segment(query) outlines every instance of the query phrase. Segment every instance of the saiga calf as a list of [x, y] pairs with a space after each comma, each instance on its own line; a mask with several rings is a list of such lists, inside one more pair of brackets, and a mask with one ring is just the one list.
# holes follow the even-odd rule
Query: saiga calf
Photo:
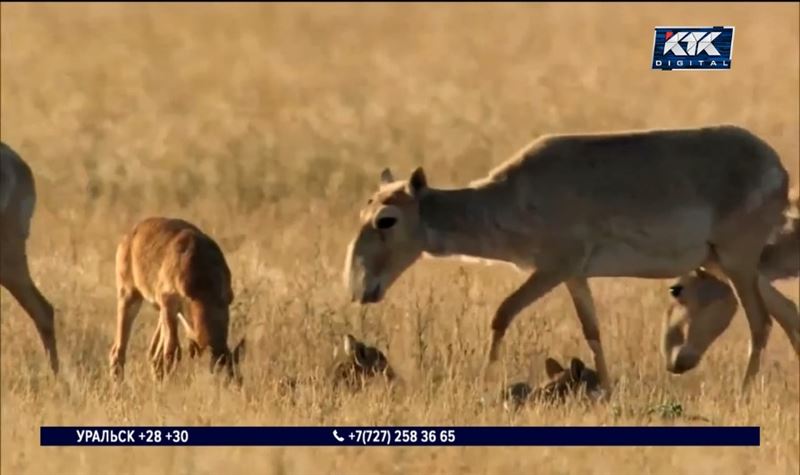
[[159, 309], [159, 321], [151, 342], [149, 352], [157, 378], [172, 370], [180, 354], [177, 329], [178, 321], [182, 323], [190, 339], [190, 355], [194, 356], [203, 352], [206, 347], [211, 347], [211, 372], [220, 364], [226, 369], [228, 376], [242, 382], [237, 368], [244, 349], [244, 337], [231, 352], [227, 343], [229, 327], [229, 307], [234, 297], [231, 285], [231, 274], [222, 251], [214, 240], [192, 224], [183, 220], [158, 217], [152, 217], [142, 221], [123, 237], [117, 248], [116, 259], [116, 281], [118, 304], [116, 337], [110, 353], [110, 364], [113, 377], [122, 377], [131, 328], [144, 299]]

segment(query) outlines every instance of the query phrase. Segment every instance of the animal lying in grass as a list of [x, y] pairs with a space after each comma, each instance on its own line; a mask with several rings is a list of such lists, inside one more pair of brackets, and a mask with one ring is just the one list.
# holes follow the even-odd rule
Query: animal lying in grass
[[335, 360], [331, 369], [331, 377], [335, 387], [343, 386], [352, 389], [358, 389], [367, 383], [379, 379], [391, 383], [397, 380], [396, 374], [386, 358], [385, 354], [375, 347], [371, 346], [360, 341], [350, 334], [346, 334], [343, 340], [343, 354], [340, 355], [335, 351]]
[[[382, 381], [390, 384], [398, 381], [398, 379], [385, 354], [378, 349], [359, 340], [350, 334], [345, 334], [341, 346], [337, 345], [334, 349], [334, 358], [326, 373], [328, 383], [332, 384], [335, 389], [345, 388], [352, 390], [358, 390], [373, 382]], [[279, 391], [283, 394], [291, 394], [301, 386], [312, 385], [318, 380], [314, 377], [307, 378], [285, 377], [278, 381]]]
[[503, 392], [503, 401], [505, 409], [517, 409], [526, 403], [547, 404], [556, 404], [565, 402], [568, 398], [575, 397], [592, 401], [598, 401], [603, 395], [598, 374], [594, 369], [587, 367], [581, 359], [575, 357], [571, 358], [569, 367], [565, 368], [555, 359], [548, 357], [545, 361], [545, 370], [548, 378], [547, 382], [535, 388], [526, 382], [521, 382], [510, 385]]

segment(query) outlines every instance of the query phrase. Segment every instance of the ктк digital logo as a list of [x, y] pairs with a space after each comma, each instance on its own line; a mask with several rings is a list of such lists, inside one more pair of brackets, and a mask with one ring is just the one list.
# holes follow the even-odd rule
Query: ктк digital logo
[[715, 26], [713, 27], [655, 27], [655, 34], [652, 69], [663, 70], [727, 70], [731, 68], [734, 33], [734, 26]]

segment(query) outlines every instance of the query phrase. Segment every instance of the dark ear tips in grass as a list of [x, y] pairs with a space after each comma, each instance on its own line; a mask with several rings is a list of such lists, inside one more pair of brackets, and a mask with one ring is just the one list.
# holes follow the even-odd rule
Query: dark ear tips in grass
[[564, 371], [564, 369], [559, 362], [552, 358], [548, 357], [545, 361], [545, 369], [546, 373], [549, 378], [553, 378]]
[[570, 369], [572, 377], [576, 380], [580, 379], [581, 375], [585, 368], [585, 364], [578, 358], [572, 358], [570, 364]]

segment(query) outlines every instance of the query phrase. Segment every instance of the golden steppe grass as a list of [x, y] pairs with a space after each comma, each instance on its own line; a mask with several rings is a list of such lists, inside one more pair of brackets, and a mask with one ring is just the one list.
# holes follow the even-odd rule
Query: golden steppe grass
[[[188, 5], [2, 5], [2, 139], [20, 152], [35, 171], [40, 196], [29, 247], [33, 276], [57, 309], [57, 332], [64, 371], [57, 382], [50, 377], [34, 327], [4, 289], [2, 295], [2, 473], [7, 474], [266, 474], [391, 473], [797, 474], [800, 467], [798, 360], [776, 326], [751, 401], [737, 397], [750, 339], [742, 311], [697, 369], [679, 378], [667, 375], [657, 350], [669, 280], [608, 279], [592, 281], [607, 357], [618, 386], [611, 404], [590, 409], [572, 404], [556, 410], [529, 409], [513, 417], [496, 405], [480, 406], [477, 384], [493, 309], [525, 277], [505, 266], [486, 267], [452, 261], [422, 261], [405, 274], [381, 305], [361, 309], [347, 303], [339, 277], [346, 244], [355, 229], [357, 210], [373, 190], [383, 165], [403, 174], [422, 164], [433, 186], [457, 186], [477, 177], [541, 133], [736, 123], [753, 129], [777, 148], [796, 183], [799, 152], [798, 4], [690, 4]], [[137, 219], [154, 214], [180, 216], [196, 223], [220, 240], [232, 268], [236, 295], [231, 338], [249, 335], [244, 388], [239, 394], [210, 384], [205, 365], [184, 362], [172, 381], [154, 387], [144, 352], [157, 315], [146, 307], [135, 324], [124, 385], [115, 392], [107, 376], [107, 357], [115, 328], [114, 251], [118, 239]], [[39, 425], [589, 425], [694, 424], [693, 420], [646, 415], [647, 408], [673, 401], [717, 424], [762, 426], [761, 448], [234, 448], [39, 448]], [[520, 315], [509, 331], [504, 359], [509, 377], [541, 381], [544, 355], [591, 357], [565, 290], [559, 288]], [[377, 389], [354, 395], [335, 393], [321, 383], [283, 394], [277, 382], [283, 376], [319, 374], [346, 330], [385, 349], [407, 383], [405, 392], [389, 395]], [[736, 29], [733, 69], [727, 72], [661, 72], [649, 70], [654, 25], [732, 24]], [[797, 302], [797, 280], [789, 280], [779, 288]]]

